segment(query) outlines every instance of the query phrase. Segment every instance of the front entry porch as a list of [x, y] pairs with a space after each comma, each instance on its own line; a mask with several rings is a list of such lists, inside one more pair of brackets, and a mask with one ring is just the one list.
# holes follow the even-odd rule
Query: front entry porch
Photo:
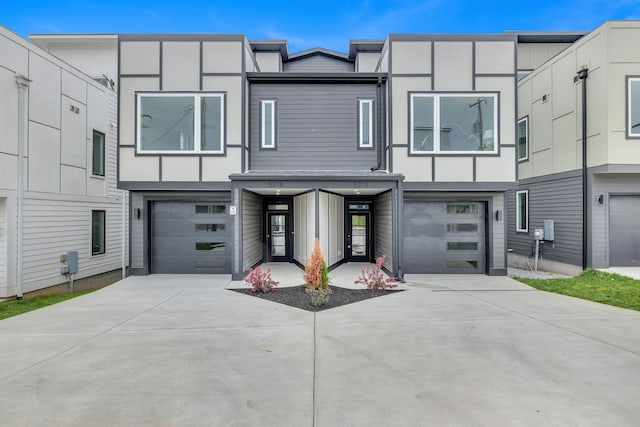
[[[400, 176], [381, 172], [371, 172], [353, 177], [322, 174], [318, 176], [282, 175], [269, 179], [261, 173], [252, 172], [230, 176], [237, 186], [233, 195], [237, 206], [238, 220], [239, 262], [235, 263], [234, 279], [242, 279], [250, 267], [262, 264], [292, 263], [303, 266], [311, 252], [315, 239], [318, 239], [327, 266], [331, 269], [346, 263], [370, 263], [383, 254], [386, 258], [385, 269], [397, 275], [397, 235], [398, 213], [394, 207], [398, 206]], [[249, 177], [262, 179], [248, 180]]]

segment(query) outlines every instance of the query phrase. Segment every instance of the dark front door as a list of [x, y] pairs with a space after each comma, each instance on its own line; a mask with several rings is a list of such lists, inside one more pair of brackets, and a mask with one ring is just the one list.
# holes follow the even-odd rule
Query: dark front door
[[286, 262], [290, 261], [290, 247], [289, 230], [290, 228], [289, 213], [285, 212], [280, 212], [276, 213], [270, 212], [267, 215], [267, 233], [266, 237], [267, 247], [267, 262], [277, 262], [282, 261]]
[[369, 212], [348, 212], [347, 220], [347, 260], [351, 262], [370, 262], [371, 247], [370, 230], [371, 217]]

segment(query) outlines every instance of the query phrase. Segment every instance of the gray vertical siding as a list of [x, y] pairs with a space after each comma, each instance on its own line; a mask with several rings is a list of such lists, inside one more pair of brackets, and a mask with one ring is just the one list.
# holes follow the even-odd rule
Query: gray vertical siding
[[527, 256], [531, 254], [534, 243], [533, 233], [536, 228], [543, 228], [543, 221], [548, 218], [555, 221], [555, 242], [547, 242], [542, 245], [542, 258], [569, 264], [582, 265], [582, 188], [580, 171], [575, 171], [571, 173], [548, 177], [544, 180], [537, 179], [527, 180], [522, 180], [519, 185], [519, 190], [529, 190], [529, 225], [527, 233], [516, 232], [516, 214], [515, 191], [506, 192], [507, 243], [510, 250], [517, 254]]
[[355, 68], [353, 63], [336, 59], [321, 55], [315, 55], [305, 58], [303, 58], [289, 62], [283, 63], [283, 72], [354, 72]]
[[392, 244], [393, 240], [392, 225], [392, 192], [388, 191], [378, 196], [375, 200], [374, 221], [374, 254], [375, 258], [384, 255], [386, 256], [384, 266], [391, 271], [393, 271], [393, 257]]
[[[250, 170], [358, 170], [369, 169], [377, 164], [376, 149], [358, 150], [358, 99], [376, 99], [376, 84], [256, 84], [251, 86], [250, 113], [250, 141], [251, 157]], [[260, 99], [276, 99], [276, 150], [260, 150]], [[375, 145], [379, 142], [376, 137]]]
[[252, 266], [259, 262], [263, 257], [263, 241], [262, 237], [263, 233], [262, 216], [262, 200], [260, 196], [247, 191], [242, 191], [243, 205], [242, 219], [243, 223], [243, 271], [247, 271]]

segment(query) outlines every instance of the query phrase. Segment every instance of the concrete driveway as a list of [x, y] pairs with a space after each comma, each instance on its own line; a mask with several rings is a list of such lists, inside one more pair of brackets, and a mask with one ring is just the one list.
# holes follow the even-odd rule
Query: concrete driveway
[[226, 290], [231, 280], [225, 276], [151, 276], [130, 278], [86, 296], [0, 322], [0, 426], [431, 426], [470, 425], [549, 426], [637, 426], [640, 415], [640, 313], [538, 291], [504, 277], [470, 276], [412, 276], [407, 291], [314, 314]]

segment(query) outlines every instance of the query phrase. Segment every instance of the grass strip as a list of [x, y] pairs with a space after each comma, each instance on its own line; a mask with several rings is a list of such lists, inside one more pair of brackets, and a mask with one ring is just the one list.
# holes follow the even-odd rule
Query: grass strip
[[596, 270], [588, 269], [577, 276], [564, 279], [533, 279], [516, 277], [514, 278], [537, 289], [561, 294], [629, 309], [640, 311], [640, 281], [628, 277]]
[[16, 299], [2, 302], [0, 302], [0, 320], [21, 314], [61, 302], [70, 299], [95, 291], [93, 290], [86, 290], [70, 293], [64, 293], [58, 294], [37, 296], [20, 300]]

